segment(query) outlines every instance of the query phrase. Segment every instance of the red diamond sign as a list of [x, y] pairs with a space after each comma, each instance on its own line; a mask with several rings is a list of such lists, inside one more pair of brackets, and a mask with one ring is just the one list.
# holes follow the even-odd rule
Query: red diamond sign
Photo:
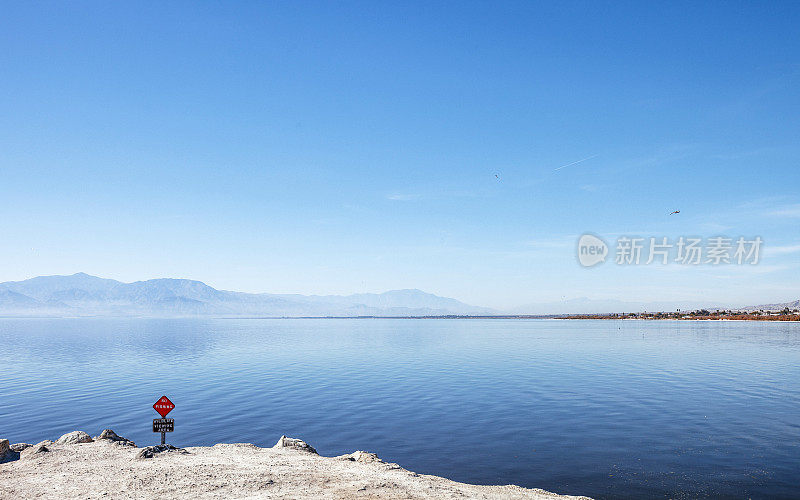
[[163, 396], [152, 406], [162, 417], [166, 417], [167, 414], [175, 408], [175, 405], [171, 402], [167, 396]]

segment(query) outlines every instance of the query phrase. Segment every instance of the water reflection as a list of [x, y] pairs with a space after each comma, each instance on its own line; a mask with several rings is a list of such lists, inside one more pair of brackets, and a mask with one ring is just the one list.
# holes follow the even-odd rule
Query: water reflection
[[243, 441], [269, 446], [282, 434], [301, 436], [327, 456], [366, 448], [416, 471], [487, 484], [517, 484], [597, 497], [797, 496], [794, 478], [800, 472], [798, 410], [800, 403], [800, 325], [750, 322], [441, 320], [0, 320], [0, 356], [9, 361], [0, 380], [0, 432], [14, 441], [36, 442], [80, 427], [93, 434], [108, 426], [143, 445], [156, 440], [149, 427], [154, 399], [166, 393], [176, 404], [174, 441], [185, 445]]

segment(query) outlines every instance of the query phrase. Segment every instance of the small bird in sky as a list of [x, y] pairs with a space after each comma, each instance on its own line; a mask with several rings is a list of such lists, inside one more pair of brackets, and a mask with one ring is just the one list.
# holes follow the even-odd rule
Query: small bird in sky
[[676, 210], [672, 212], [668, 215], [679, 214], [680, 212], [680, 210]]
[[496, 179], [499, 181], [500, 179], [499, 174], [495, 174]]

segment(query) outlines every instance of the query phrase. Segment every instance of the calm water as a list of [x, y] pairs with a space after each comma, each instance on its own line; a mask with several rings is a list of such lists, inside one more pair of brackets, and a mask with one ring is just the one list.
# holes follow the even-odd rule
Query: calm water
[[304, 438], [326, 456], [366, 449], [412, 470], [472, 483], [520, 485], [602, 498], [683, 497], [800, 498], [800, 325], [786, 323], [494, 320], [208, 320], [0, 319], [0, 437], [32, 443], [80, 428], [94, 435], [107, 426], [142, 445], [155, 443], [159, 437], [151, 432], [152, 402], [165, 393], [175, 402], [176, 430], [167, 441], [184, 446], [246, 441], [269, 447], [283, 434]]

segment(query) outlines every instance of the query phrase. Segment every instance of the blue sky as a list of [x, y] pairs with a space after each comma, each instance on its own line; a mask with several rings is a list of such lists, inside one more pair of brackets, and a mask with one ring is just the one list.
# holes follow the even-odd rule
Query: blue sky
[[[218, 288], [260, 292], [352, 293], [414, 288], [499, 308], [578, 297], [630, 300], [699, 300], [747, 304], [800, 298], [800, 171], [800, 3], [682, 2], [502, 2], [8, 2], [0, 23], [0, 188], [3, 204], [0, 281], [81, 271], [127, 281], [157, 277], [184, 277], [202, 280]], [[763, 258], [757, 266], [617, 266], [611, 262], [586, 270], [575, 261], [575, 241], [587, 230], [612, 243], [619, 235], [763, 237]]]

